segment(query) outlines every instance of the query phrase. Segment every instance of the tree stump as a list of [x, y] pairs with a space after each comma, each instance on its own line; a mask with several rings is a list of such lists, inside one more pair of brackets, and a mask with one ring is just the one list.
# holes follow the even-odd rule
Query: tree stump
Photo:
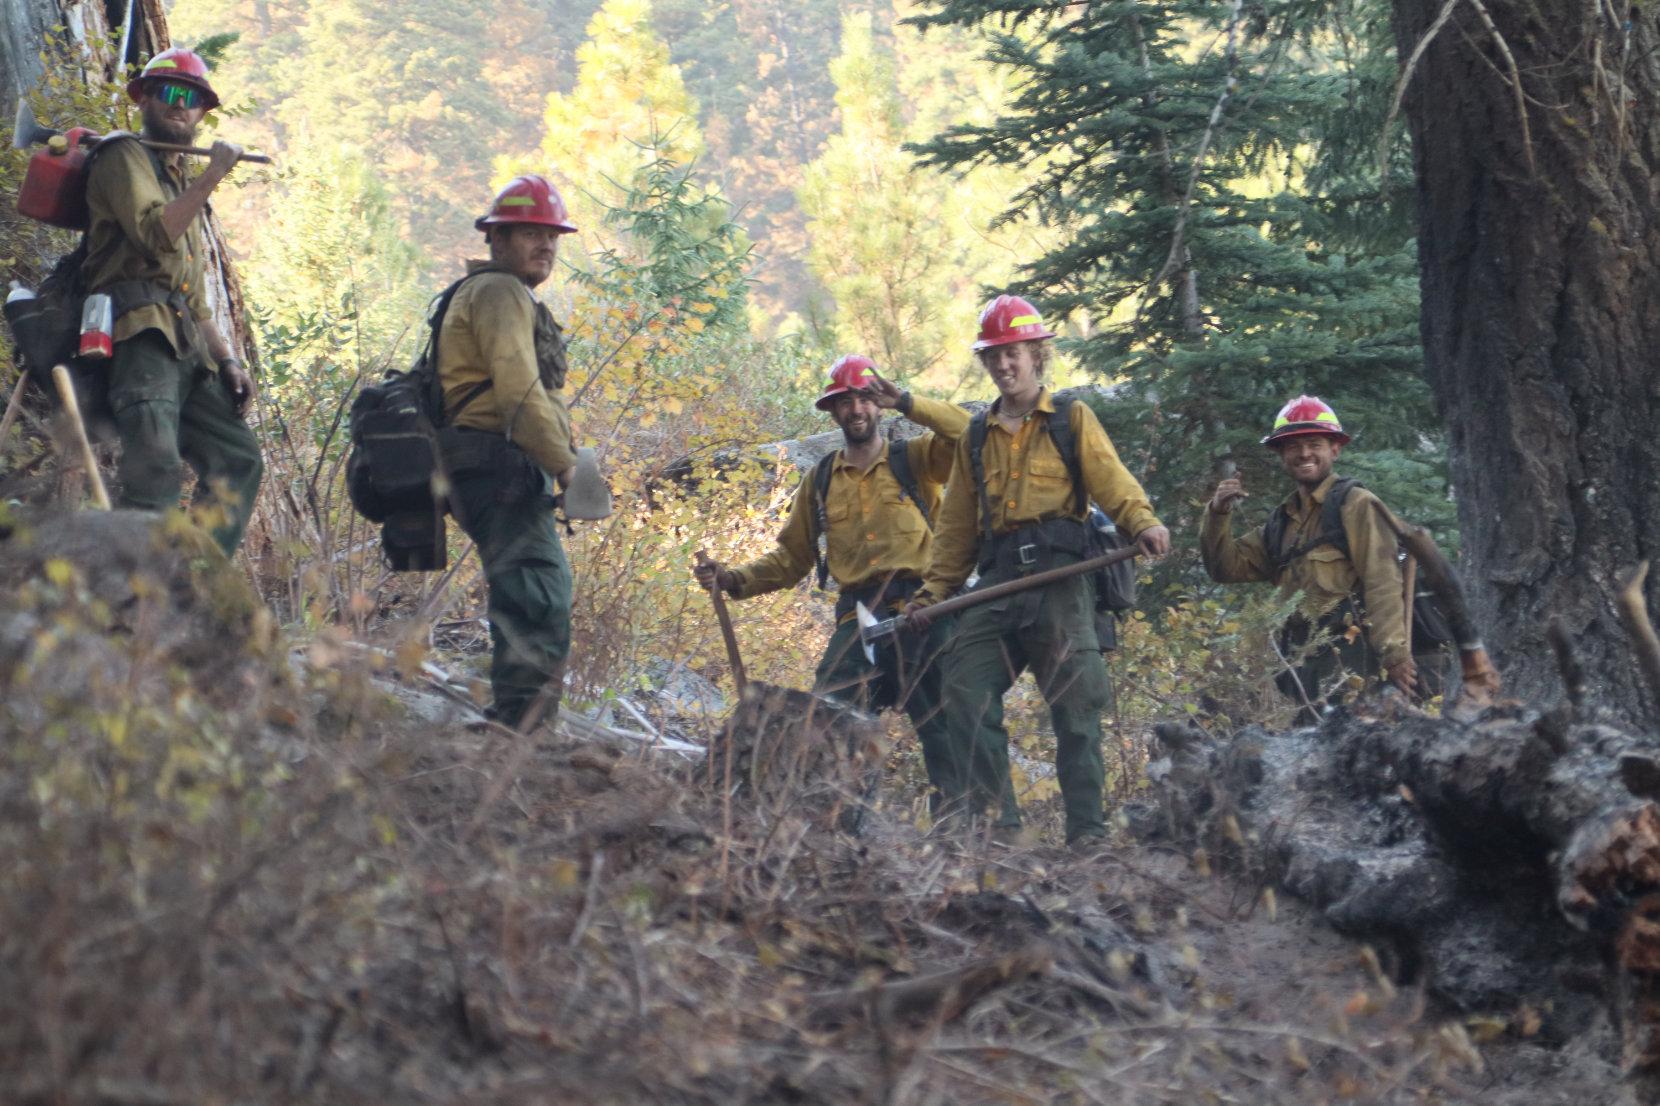
[[887, 751], [884, 728], [875, 716], [824, 696], [752, 681], [733, 715], [710, 749], [704, 769], [706, 779], [716, 789], [728, 788], [750, 814], [768, 824], [793, 815], [823, 826], [834, 824], [848, 832], [858, 832], [871, 801]]

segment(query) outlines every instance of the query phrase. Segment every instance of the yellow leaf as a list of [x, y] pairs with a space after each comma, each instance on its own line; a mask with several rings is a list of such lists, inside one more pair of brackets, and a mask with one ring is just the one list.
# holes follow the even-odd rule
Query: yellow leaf
[[51, 583], [60, 588], [68, 587], [71, 583], [73, 578], [73, 568], [69, 562], [60, 558], [52, 558], [47, 561], [44, 567], [47, 578]]

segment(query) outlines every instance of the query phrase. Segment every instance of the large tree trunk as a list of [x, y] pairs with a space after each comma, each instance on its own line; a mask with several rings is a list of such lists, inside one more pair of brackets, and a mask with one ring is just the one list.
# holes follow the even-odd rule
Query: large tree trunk
[[1410, 59], [1450, 4], [1452, 13], [1417, 61], [1405, 107], [1414, 140], [1418, 184], [1423, 336], [1428, 372], [1450, 432], [1451, 458], [1472, 599], [1511, 687], [1547, 696], [1558, 683], [1544, 633], [1550, 618], [1563, 620], [1606, 702], [1630, 717], [1649, 713], [1615, 608], [1618, 577], [1638, 560], [1660, 554], [1660, 410], [1656, 368], [1660, 339], [1660, 18], [1653, 5], [1507, 0], [1394, 0], [1395, 30], [1401, 58]]

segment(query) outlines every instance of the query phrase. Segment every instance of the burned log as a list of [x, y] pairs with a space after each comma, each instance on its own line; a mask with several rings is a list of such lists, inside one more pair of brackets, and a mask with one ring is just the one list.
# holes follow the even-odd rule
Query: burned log
[[1144, 832], [1197, 839], [1212, 856], [1225, 856], [1320, 908], [1336, 929], [1374, 943], [1387, 954], [1400, 983], [1420, 983], [1447, 1007], [1463, 1015], [1543, 1012], [1542, 1037], [1559, 1042], [1584, 1037], [1612, 1052], [1616, 1034], [1627, 1071], [1651, 1073], [1660, 1067], [1660, 804], [1660, 760], [1651, 742], [1602, 724], [1515, 708], [1489, 710], [1469, 722], [1394, 709], [1338, 713], [1319, 726], [1280, 734], [1250, 726], [1227, 740], [1215, 740], [1193, 726], [1160, 727], [1165, 755], [1149, 768], [1159, 803], [1139, 820]]

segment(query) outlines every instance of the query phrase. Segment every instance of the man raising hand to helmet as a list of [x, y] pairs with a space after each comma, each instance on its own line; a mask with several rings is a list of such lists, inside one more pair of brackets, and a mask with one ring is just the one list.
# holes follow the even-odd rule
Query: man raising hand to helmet
[[[940, 697], [938, 655], [949, 629], [942, 624], [925, 633], [903, 633], [880, 644], [872, 663], [863, 652], [855, 616], [857, 602], [881, 616], [895, 612], [919, 587], [932, 543], [930, 520], [938, 513], [941, 488], [949, 474], [958, 438], [970, 420], [966, 411], [949, 403], [913, 396], [881, 377], [870, 358], [849, 354], [833, 364], [828, 385], [814, 406], [830, 415], [842, 431], [843, 447], [822, 459], [802, 480], [775, 549], [747, 564], [729, 570], [708, 562], [693, 569], [704, 587], [719, 586], [737, 598], [747, 598], [794, 585], [813, 569], [821, 539], [825, 549], [820, 565], [820, 587], [833, 576], [839, 588], [835, 629], [816, 671], [815, 688], [870, 709], [903, 707], [916, 727], [932, 790], [929, 804], [937, 813], [941, 796], [959, 790]], [[888, 442], [879, 429], [883, 410], [897, 410], [930, 431], [909, 440]]]

